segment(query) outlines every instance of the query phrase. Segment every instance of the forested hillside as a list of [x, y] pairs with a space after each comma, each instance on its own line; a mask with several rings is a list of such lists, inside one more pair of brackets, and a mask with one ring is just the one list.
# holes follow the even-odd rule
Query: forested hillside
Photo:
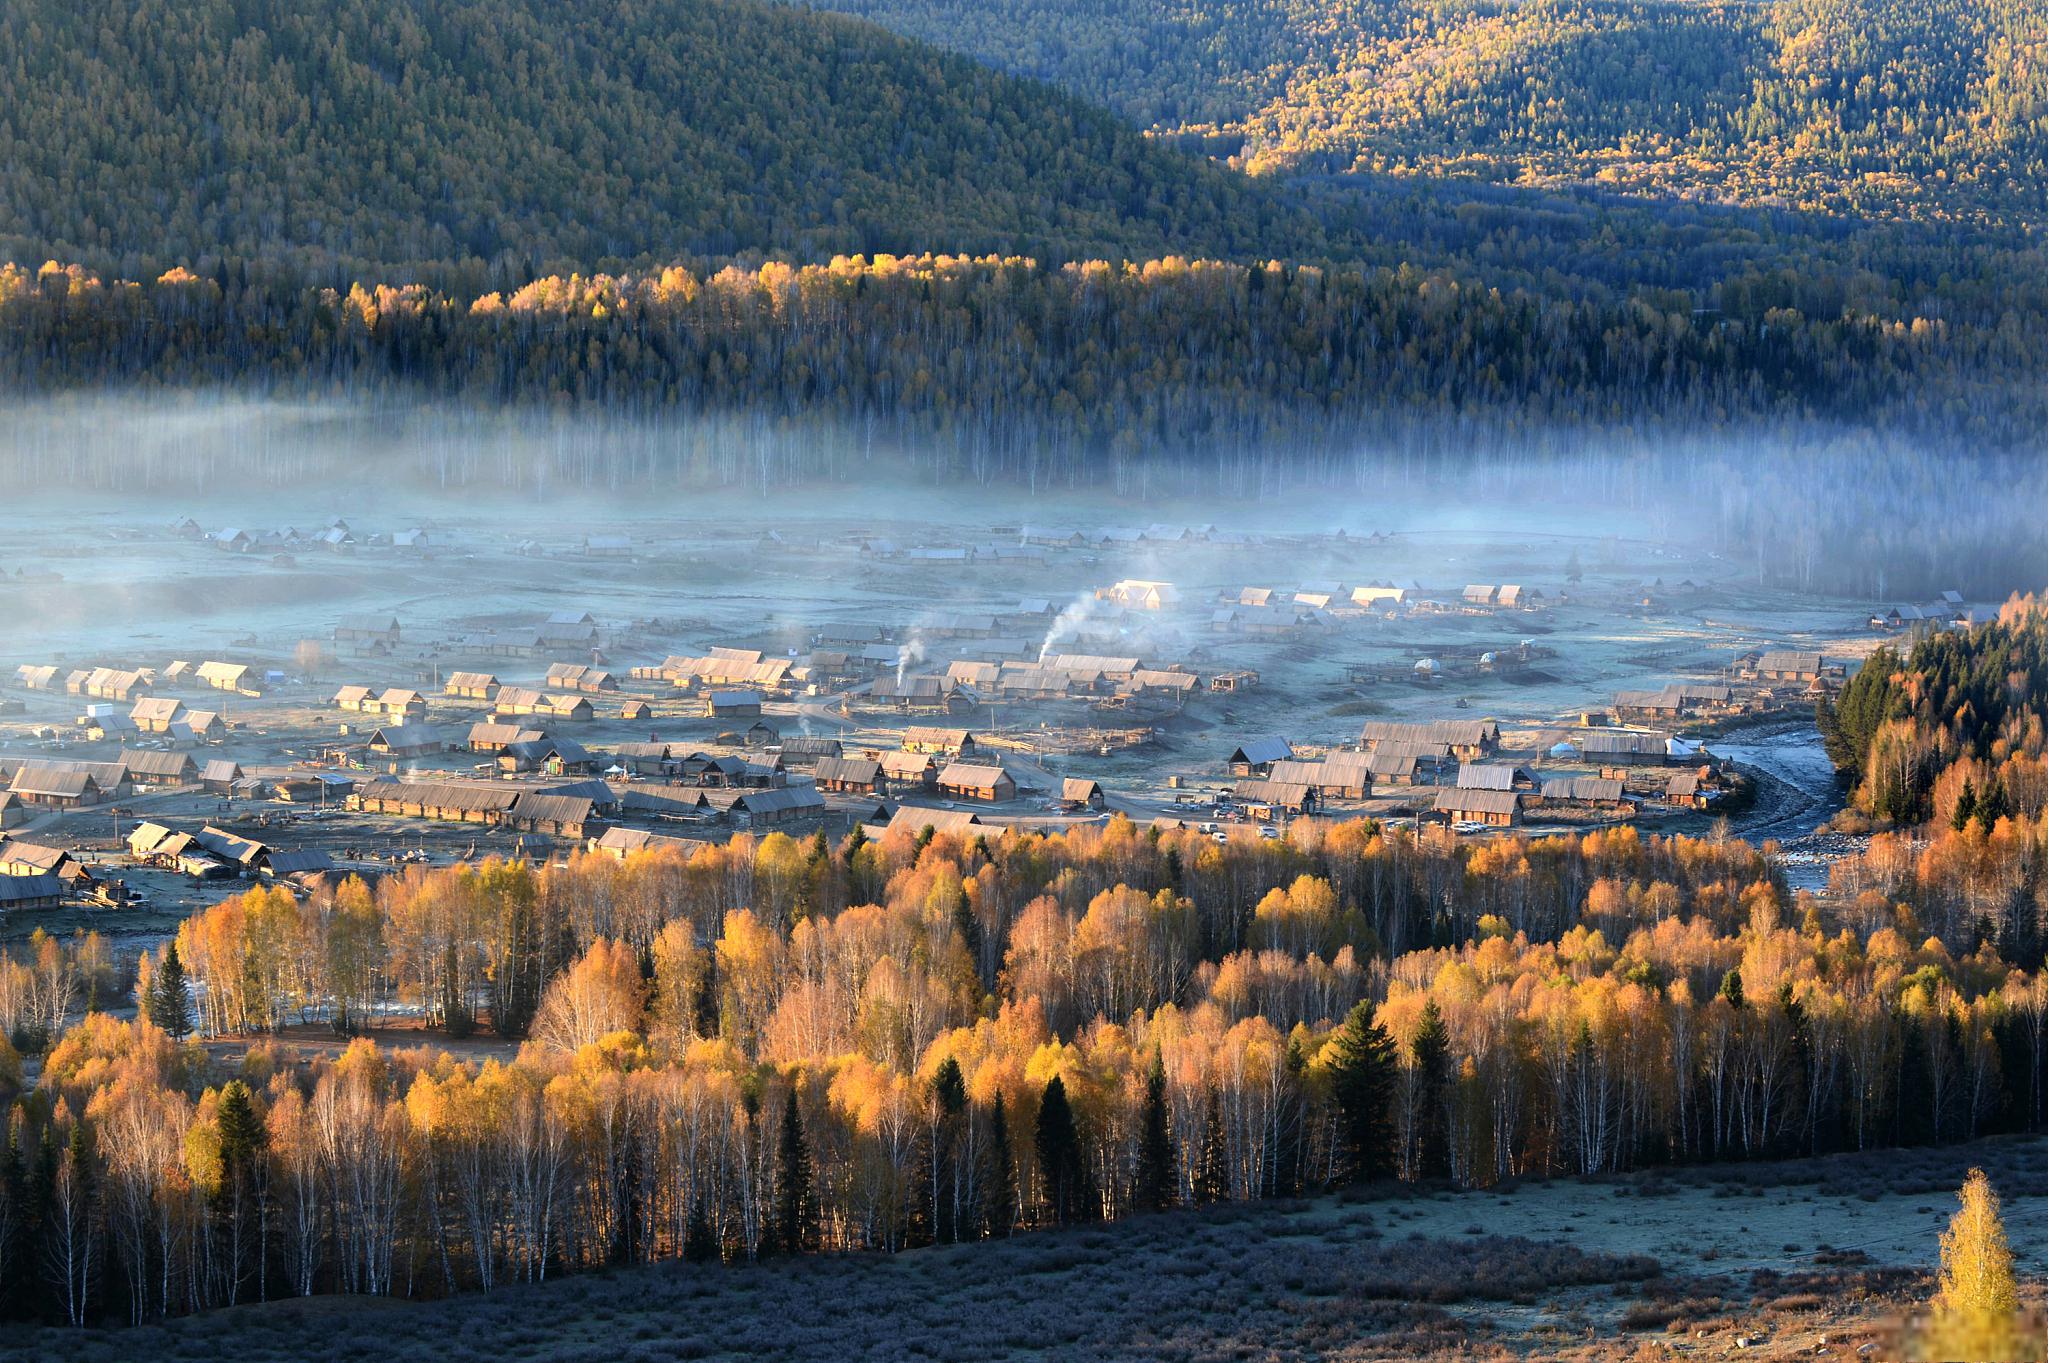
[[2048, 37], [2048, 9], [2038, 0], [1790, 0], [1357, 0], [1318, 6], [1299, 0], [1238, 0], [1234, 3], [995, 0], [965, 11], [937, 0], [827, 0], [823, 3], [1009, 68], [1049, 78], [1163, 132], [1202, 135], [1211, 149], [1260, 170], [1450, 174], [1516, 183], [1586, 181], [1624, 190], [1937, 218], [1970, 215], [2037, 222], [2048, 205], [2048, 68], [2038, 58]]
[[230, 258], [283, 260], [308, 268], [416, 276], [421, 265], [473, 261], [527, 278], [543, 269], [752, 251], [823, 255], [839, 250], [1026, 250], [1039, 254], [1312, 253], [1320, 240], [1309, 219], [1227, 172], [1159, 146], [1094, 106], [856, 22], [744, 0], [655, 0], [554, 6], [541, 0], [139, 0], [21, 0], [0, 30], [0, 254], [90, 260], [131, 270]]
[[1873, 817], [1908, 825], [1936, 819], [1958, 832], [1972, 825], [1987, 833], [2012, 815], [2031, 820], [2048, 796], [2048, 600], [2029, 595], [2008, 601], [1996, 621], [1970, 631], [1937, 633], [1918, 642], [1904, 657], [1889, 648], [1875, 652], [1834, 703], [1823, 703], [1818, 718], [1832, 759], [1853, 788], [1857, 807]]

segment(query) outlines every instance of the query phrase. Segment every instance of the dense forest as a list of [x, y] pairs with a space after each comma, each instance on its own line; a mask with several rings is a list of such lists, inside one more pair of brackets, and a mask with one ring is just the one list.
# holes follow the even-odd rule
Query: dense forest
[[[365, 448], [393, 451], [382, 472], [448, 487], [784, 485], [893, 476], [1259, 497], [1316, 486], [1376, 491], [1466, 485], [1479, 495], [1605, 502], [1649, 511], [1674, 533], [1709, 532], [1764, 583], [1914, 600], [1953, 586], [1985, 597], [2048, 575], [2048, 551], [2032, 510], [2048, 492], [2048, 470], [2031, 452], [2041, 419], [2040, 332], [1998, 315], [1989, 280], [1911, 314], [1876, 285], [1851, 301], [1824, 281], [1750, 272], [1717, 285], [1706, 313], [1684, 292], [1503, 290], [1451, 271], [1159, 261], [1137, 266], [893, 256], [812, 266], [555, 277], [470, 298], [423, 287], [308, 288], [237, 270], [121, 283], [77, 269], [0, 269], [0, 381], [17, 392], [86, 393], [103, 384], [148, 394], [164, 437], [105, 439], [106, 408], [16, 405], [0, 482], [109, 488], [288, 483], [361, 472]], [[213, 453], [198, 440], [179, 390], [284, 399], [337, 412], [332, 434], [288, 424]]]
[[2048, 36], [2048, 11], [2036, 0], [1770, 0], [1349, 0], [1335, 5], [1279, 0], [1048, 3], [1044, 0], [994, 0], [965, 12], [936, 0], [822, 0], [820, 7], [850, 13], [1007, 69], [1044, 78], [1256, 171], [1462, 176], [1508, 183], [1594, 183], [1620, 191], [1944, 220], [1967, 218], [2039, 224], [2048, 205], [2048, 80], [2035, 56]]
[[318, 1], [27, 0], [0, 27], [0, 254], [54, 255], [142, 273], [217, 259], [288, 260], [308, 270], [415, 280], [424, 266], [466, 262], [528, 278], [547, 270], [762, 250], [818, 257], [837, 251], [1029, 251], [1042, 255], [1317, 254], [1321, 236], [1310, 216], [1235, 175], [1149, 141], [1105, 111], [1053, 90], [848, 20], [744, 0], [676, 0], [560, 6], [525, 0]]
[[[1836, 180], [1963, 196], [2031, 193], [2030, 10], [2012, 3], [1915, 17], [1871, 0], [1776, 4], [1428, 5], [1242, 0], [1220, 6], [977, 7], [972, 14], [873, 13], [915, 40], [852, 17], [744, 0], [653, 0], [555, 13], [530, 0], [112, 5], [36, 0], [0, 31], [0, 259], [1, 378], [10, 394], [181, 390], [269, 399], [618, 417], [641, 432], [613, 449], [569, 441], [541, 467], [427, 461], [438, 480], [623, 485], [664, 479], [781, 484], [906, 468], [921, 477], [1271, 495], [1291, 487], [1426, 478], [1491, 462], [1568, 477], [1576, 460], [1619, 454], [1635, 488], [1669, 473], [1763, 579], [1877, 595], [1956, 585], [1959, 545], [1986, 548], [1976, 579], [1996, 589], [2048, 575], [2038, 535], [1941, 516], [1907, 516], [1887, 565], [1863, 528], [1939, 499], [2012, 517], [2039, 486], [2048, 262], [2023, 212], [1845, 213]], [[1249, 164], [1345, 174], [1247, 175], [1135, 126], [1199, 132], [1286, 106], [1321, 81], [1349, 92], [1315, 128], [1256, 144]], [[1610, 142], [1678, 177], [1729, 175], [1727, 147], [1751, 149], [1743, 174], [1791, 177], [1799, 192], [1723, 194], [1536, 167], [1465, 175], [1473, 157], [1583, 158]], [[10, 433], [9, 481], [133, 485], [132, 475], [32, 431]], [[1681, 96], [1739, 112], [1740, 132], [1687, 133]], [[915, 39], [942, 41], [1027, 72], [1009, 77]], [[1714, 62], [1760, 63], [1748, 93]], [[1999, 165], [1956, 158], [1991, 142], [2011, 149]], [[1751, 462], [1779, 449], [1800, 451], [1804, 470]], [[1354, 122], [1380, 161], [1346, 151]], [[1455, 166], [1416, 141], [1457, 143]], [[1878, 465], [1845, 480], [1860, 446]]]
[[2048, 796], [2048, 615], [2048, 600], [2029, 595], [2010, 599], [1995, 622], [1972, 630], [1936, 632], [1918, 641], [1904, 657], [1889, 648], [1875, 652], [1834, 701], [1822, 703], [1817, 717], [1832, 761], [1853, 790], [1856, 808], [1873, 818], [1908, 826], [1936, 820], [1958, 831], [1972, 825], [1987, 831], [2008, 815], [2032, 816]]
[[[428, 1296], [628, 1262], [745, 1260], [811, 1250], [885, 1250], [1378, 1179], [1485, 1186], [1516, 1177], [1955, 1141], [2042, 1125], [2048, 994], [2038, 943], [2044, 812], [2035, 789], [1992, 829], [1945, 830], [1929, 844], [1885, 836], [1840, 869], [1833, 904], [1790, 896], [1747, 844], [1604, 833], [1483, 843], [1303, 820], [1281, 843], [1142, 830], [1125, 821], [1055, 836], [740, 837], [693, 852], [418, 870], [303, 898], [259, 887], [194, 916], [139, 971], [133, 1022], [95, 1013], [64, 1029], [69, 1004], [122, 996], [98, 943], [40, 941], [29, 960], [0, 962], [0, 1026], [43, 1063], [12, 1108], [0, 1168], [0, 1243], [10, 1312], [56, 1320], [147, 1319], [234, 1301], [330, 1291]], [[348, 1029], [405, 1015], [439, 1026], [442, 1048], [386, 1049], [360, 1038], [339, 1056], [306, 1055], [265, 1033], [309, 1020]], [[244, 1059], [211, 1059], [202, 1037], [255, 1037]], [[9, 1048], [0, 1071], [18, 1088], [23, 1067]]]

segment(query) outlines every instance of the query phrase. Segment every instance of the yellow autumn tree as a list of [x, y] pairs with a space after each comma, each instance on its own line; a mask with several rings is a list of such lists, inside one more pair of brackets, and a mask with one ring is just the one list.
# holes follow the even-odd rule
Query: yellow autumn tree
[[1975, 1363], [1996, 1363], [2033, 1357], [2024, 1340], [2019, 1313], [2013, 1258], [2001, 1217], [1999, 1201], [1982, 1169], [1972, 1169], [1958, 1195], [1961, 1205], [1941, 1239], [1940, 1289], [1931, 1307], [1931, 1317], [1917, 1344], [1916, 1357], [1929, 1360], [1971, 1360]]

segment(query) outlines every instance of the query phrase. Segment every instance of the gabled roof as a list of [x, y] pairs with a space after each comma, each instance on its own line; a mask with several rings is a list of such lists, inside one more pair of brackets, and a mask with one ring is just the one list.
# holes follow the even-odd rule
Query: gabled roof
[[871, 784], [881, 775], [881, 764], [878, 760], [829, 756], [819, 760], [815, 769], [815, 778], [819, 783], [838, 782], [860, 785]]
[[1433, 806], [1436, 812], [1456, 814], [1466, 813], [1483, 814], [1509, 814], [1520, 808], [1520, 793], [1506, 790], [1470, 789], [1452, 789], [1438, 790]]
[[1507, 764], [1468, 764], [1460, 766], [1457, 778], [1457, 787], [1464, 790], [1480, 790], [1503, 791], [1512, 790], [1518, 773], [1514, 766]]
[[55, 875], [46, 874], [21, 876], [0, 876], [0, 907], [37, 900], [62, 897], [64, 890], [63, 882]]
[[1000, 764], [953, 762], [940, 771], [938, 778], [940, 785], [973, 788], [993, 787], [1008, 776]]
[[1245, 740], [1233, 750], [1228, 760], [1233, 764], [1263, 765], [1292, 758], [1293, 750], [1287, 740], [1277, 735]]
[[969, 810], [946, 810], [900, 805], [888, 822], [887, 831], [906, 829], [916, 833], [929, 826], [937, 833], [958, 834], [977, 830], [983, 827], [977, 813]]
[[194, 764], [190, 756], [181, 752], [122, 750], [119, 759], [122, 766], [133, 776], [139, 775], [161, 777], [186, 777], [192, 775]]

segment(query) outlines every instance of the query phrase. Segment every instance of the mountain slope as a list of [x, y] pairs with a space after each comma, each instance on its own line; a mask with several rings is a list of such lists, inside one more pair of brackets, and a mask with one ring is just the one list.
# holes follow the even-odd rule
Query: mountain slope
[[1042, 255], [1272, 252], [1313, 248], [1314, 226], [1240, 178], [1159, 146], [1077, 99], [845, 19], [740, 0], [298, 0], [15, 0], [0, 39], [0, 249], [124, 264], [281, 255], [357, 268], [468, 260], [517, 271], [748, 251], [1028, 250]]
[[824, 4], [1061, 84], [1162, 132], [1196, 134], [1257, 170], [1456, 174], [1514, 183], [1590, 182], [1633, 191], [1855, 212], [2038, 221], [2048, 218], [2048, 10], [2043, 0], [1335, 0], [1135, 0], [986, 0], [968, 17], [944, 0], [821, 0]]

